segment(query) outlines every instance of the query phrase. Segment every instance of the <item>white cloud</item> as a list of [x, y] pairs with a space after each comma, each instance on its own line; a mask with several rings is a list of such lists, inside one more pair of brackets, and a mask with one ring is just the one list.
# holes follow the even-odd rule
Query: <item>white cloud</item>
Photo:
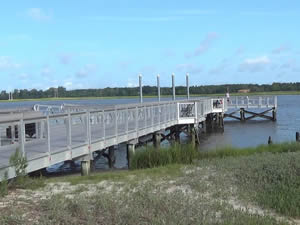
[[266, 56], [261, 56], [261, 57], [245, 59], [239, 66], [239, 71], [242, 72], [260, 72], [266, 69], [267, 66], [271, 64], [271, 60]]
[[94, 64], [86, 64], [86, 65], [77, 72], [76, 71], [76, 76], [79, 78], [83, 78], [88, 76], [97, 70], [97, 66]]
[[31, 8], [29, 9], [28, 9], [26, 13], [27, 15], [28, 16], [34, 20], [39, 21], [47, 21], [51, 20], [52, 16], [51, 17], [50, 13], [44, 11], [43, 9], [39, 8]]
[[202, 72], [203, 70], [204, 69], [200, 66], [197, 66], [193, 64], [179, 64], [176, 66], [176, 70], [179, 72], [189, 73], [193, 74], [197, 74]]
[[13, 61], [10, 57], [4, 56], [0, 56], [0, 70], [16, 69], [17, 69], [21, 67], [21, 64], [20, 64], [13, 62]]
[[188, 53], [187, 52], [186, 57], [189, 58], [193, 56], [197, 56], [200, 55], [204, 53], [210, 49], [214, 41], [218, 38], [218, 34], [215, 32], [210, 32], [212, 33], [208, 33], [204, 39], [201, 42], [198, 48], [195, 49], [193, 53]]

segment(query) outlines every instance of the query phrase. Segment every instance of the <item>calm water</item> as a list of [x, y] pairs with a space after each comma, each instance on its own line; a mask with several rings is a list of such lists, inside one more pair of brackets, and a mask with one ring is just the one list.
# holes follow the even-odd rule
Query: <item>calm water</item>
[[[213, 149], [228, 145], [239, 147], [257, 146], [258, 145], [267, 143], [268, 136], [272, 136], [273, 142], [282, 142], [295, 140], [295, 132], [300, 130], [300, 95], [294, 95], [292, 96], [278, 96], [278, 102], [277, 121], [275, 122], [263, 120], [248, 121], [244, 123], [239, 122], [239, 121], [225, 120], [225, 129], [224, 133], [216, 133], [205, 136], [200, 146], [200, 149]], [[0, 104], [0, 109], [6, 108], [27, 107], [31, 107], [35, 104], [60, 104], [64, 103], [75, 104], [116, 104], [137, 103], [138, 99], [93, 99], [89, 100], [45, 101], [1, 103]], [[125, 146], [121, 146], [115, 153], [116, 157], [116, 168], [125, 168], [127, 167]], [[107, 162], [104, 158], [98, 160], [96, 164], [96, 168], [107, 168]], [[157, 100], [153, 98], [146, 98], [143, 100], [148, 102]], [[57, 170], [58, 166], [50, 169], [51, 170]], [[164, 100], [169, 100], [166, 97]]]

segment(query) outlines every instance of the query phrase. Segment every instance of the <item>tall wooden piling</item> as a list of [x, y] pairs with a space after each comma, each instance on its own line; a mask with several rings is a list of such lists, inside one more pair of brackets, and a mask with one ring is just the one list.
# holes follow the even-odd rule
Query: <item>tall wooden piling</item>
[[300, 142], [300, 136], [299, 132], [296, 132], [296, 141], [299, 142]]
[[127, 154], [127, 161], [128, 169], [130, 169], [130, 165], [131, 155], [134, 155], [135, 153], [135, 145], [131, 143], [128, 143], [127, 146], [127, 150], [126, 148]]
[[191, 143], [192, 147], [195, 147], [196, 145], [196, 134], [197, 136], [196, 131], [194, 125], [192, 125], [191, 124], [190, 129]]
[[108, 160], [109, 168], [113, 168], [114, 166], [115, 160], [114, 149], [115, 151], [114, 146], [110, 146], [112, 147], [109, 147], [108, 152]]
[[241, 121], [245, 121], [245, 113], [244, 108], [241, 108], [240, 111], [240, 119]]
[[269, 145], [273, 143], [272, 140], [271, 136], [269, 136], [268, 139], [268, 143]]
[[274, 106], [272, 109], [272, 120], [275, 121], [277, 120], [277, 114], [276, 109]]
[[91, 161], [89, 160], [85, 160], [81, 161], [81, 175], [84, 176], [90, 175], [91, 169]]
[[155, 132], [153, 135], [153, 143], [154, 147], [158, 149], [159, 147], [160, 149], [161, 136], [159, 132]]

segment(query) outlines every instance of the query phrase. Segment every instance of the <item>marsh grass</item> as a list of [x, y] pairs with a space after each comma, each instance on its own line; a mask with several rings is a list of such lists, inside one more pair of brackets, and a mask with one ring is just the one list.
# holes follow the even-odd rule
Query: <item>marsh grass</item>
[[238, 162], [232, 162], [233, 169], [236, 179], [238, 185], [249, 198], [257, 202], [264, 207], [270, 208], [283, 215], [295, 217], [300, 217], [300, 152], [295, 153], [283, 154], [275, 154], [265, 153], [260, 156], [259, 155], [255, 155], [244, 158], [240, 158]]
[[98, 194], [89, 197], [83, 196], [76, 197], [72, 199], [68, 199], [62, 195], [58, 195], [43, 201], [39, 206], [41, 215], [38, 224], [105, 224], [110, 225], [117, 224], [154, 224], [158, 225], [163, 224], [235, 224], [259, 224], [263, 225], [274, 224], [280, 224], [274, 219], [267, 217], [251, 215], [248, 212], [236, 211], [229, 207], [225, 207], [215, 202], [206, 202], [191, 196], [186, 196], [181, 192], [167, 193], [163, 191], [156, 190], [153, 186], [149, 185], [139, 189], [134, 192], [129, 192], [118, 195], [114, 193], [108, 194]]
[[130, 165], [130, 169], [138, 169], [151, 168], [168, 165], [169, 164], [191, 164], [197, 160], [218, 158], [246, 156], [256, 154], [267, 152], [275, 153], [294, 152], [300, 151], [300, 142], [286, 142], [286, 143], [267, 145], [260, 145], [256, 147], [243, 148], [239, 148], [231, 147], [230, 146], [214, 150], [206, 151], [203, 150], [199, 151], [191, 145], [179, 145], [171, 146], [166, 148], [162, 148], [158, 150], [152, 147], [147, 147], [136, 152], [131, 158]]

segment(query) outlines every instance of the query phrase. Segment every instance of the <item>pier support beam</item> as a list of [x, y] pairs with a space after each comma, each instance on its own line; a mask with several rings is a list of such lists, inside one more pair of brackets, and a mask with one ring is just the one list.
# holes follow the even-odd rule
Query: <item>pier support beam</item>
[[127, 159], [128, 169], [130, 169], [130, 165], [131, 155], [134, 155], [135, 153], [135, 144], [127, 144]]
[[130, 169], [131, 154], [132, 155], [136, 154], [135, 153], [135, 145], [138, 144], [138, 139], [134, 139], [132, 140], [127, 142], [126, 147], [127, 147], [126, 152], [127, 150], [127, 157], [128, 169]]
[[296, 132], [296, 141], [299, 142], [300, 142], [300, 136], [299, 132]]
[[196, 145], [196, 134], [197, 136], [196, 131], [194, 125], [190, 125], [190, 129], [191, 143], [192, 147], [195, 147]]
[[271, 136], [269, 136], [268, 139], [268, 143], [269, 145], [273, 143]]
[[155, 132], [153, 135], [153, 146], [158, 149], [159, 147], [160, 149], [161, 136], [162, 135], [158, 132]]
[[109, 168], [113, 168], [114, 166], [115, 161], [115, 157], [114, 153], [115, 149], [114, 146], [110, 146], [112, 147], [109, 147], [108, 152], [108, 162]]
[[275, 121], [277, 120], [277, 114], [276, 109], [274, 106], [272, 109], [272, 120]]
[[245, 113], [244, 108], [241, 108], [240, 111], [240, 119], [241, 121], [245, 121]]
[[82, 176], [86, 176], [90, 175], [91, 169], [91, 161], [89, 160], [84, 160], [82, 161], [81, 162], [81, 174]]

